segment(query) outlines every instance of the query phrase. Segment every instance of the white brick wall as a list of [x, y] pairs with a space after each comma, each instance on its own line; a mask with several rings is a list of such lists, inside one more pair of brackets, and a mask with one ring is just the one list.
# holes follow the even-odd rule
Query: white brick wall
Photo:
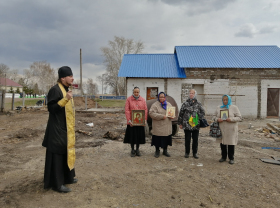
[[132, 78], [128, 78], [127, 83], [127, 96], [131, 96], [133, 92], [133, 88], [136, 86], [140, 88], [140, 96], [142, 96], [146, 101], [147, 97], [146, 91], [147, 87], [158, 87], [159, 92], [164, 91], [164, 79], [150, 79]]
[[[181, 89], [182, 83], [188, 83], [193, 84], [204, 85], [204, 94], [229, 94], [246, 95], [244, 96], [232, 96], [232, 103], [238, 106], [242, 116], [247, 118], [251, 117], [256, 118], [257, 116], [257, 86], [229, 86], [229, 80], [221, 79], [223, 80], [216, 80], [212, 83], [210, 83], [210, 80], [198, 79], [167, 79], [167, 94], [173, 97], [177, 103], [179, 110], [181, 107]], [[164, 79], [149, 79], [129, 78], [127, 82], [127, 96], [132, 95], [132, 89], [136, 86], [140, 87], [140, 95], [146, 99], [146, 87], [158, 87], [159, 91], [164, 91]], [[218, 105], [222, 105], [221, 95], [204, 95], [204, 107], [207, 115], [213, 115]], [[261, 116], [266, 117], [267, 88], [267, 85], [270, 84], [270, 88], [280, 88], [280, 81], [271, 80], [273, 81], [267, 80], [262, 82], [262, 91]]]

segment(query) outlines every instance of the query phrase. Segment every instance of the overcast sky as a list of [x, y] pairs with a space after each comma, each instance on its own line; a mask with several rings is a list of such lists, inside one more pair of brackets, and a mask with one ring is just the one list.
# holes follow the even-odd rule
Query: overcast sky
[[70, 66], [73, 70], [75, 79], [79, 79], [79, 53], [81, 47], [83, 55], [83, 78], [93, 78], [105, 72], [104, 60], [99, 47], [107, 46], [109, 40], [113, 40], [115, 35], [144, 42], [145, 46], [144, 53], [174, 53], [174, 46], [189, 45], [276, 45], [280, 48], [280, 0], [275, 0], [0, 0], [0, 63], [6, 64], [12, 69], [18, 69], [20, 73], [35, 61], [48, 61], [54, 69], [64, 65]]

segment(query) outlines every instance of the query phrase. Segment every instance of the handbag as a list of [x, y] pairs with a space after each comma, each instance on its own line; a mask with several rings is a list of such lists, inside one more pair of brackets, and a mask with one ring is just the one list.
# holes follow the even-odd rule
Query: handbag
[[205, 128], [209, 126], [209, 125], [206, 119], [200, 119], [199, 122], [200, 124], [200, 128]]
[[211, 137], [218, 138], [222, 137], [222, 133], [220, 129], [219, 124], [218, 122], [214, 122], [210, 125], [210, 129], [209, 134]]

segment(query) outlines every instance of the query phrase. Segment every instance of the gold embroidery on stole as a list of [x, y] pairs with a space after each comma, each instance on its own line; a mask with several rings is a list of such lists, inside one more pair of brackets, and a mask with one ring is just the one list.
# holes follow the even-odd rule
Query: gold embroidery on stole
[[[75, 114], [74, 101], [72, 97], [71, 100], [68, 101], [65, 106], [66, 121], [67, 131], [67, 161], [69, 169], [71, 170], [74, 168], [75, 160]], [[64, 99], [66, 96], [66, 91], [62, 84], [60, 83], [58, 83], [59, 86], [63, 94]]]

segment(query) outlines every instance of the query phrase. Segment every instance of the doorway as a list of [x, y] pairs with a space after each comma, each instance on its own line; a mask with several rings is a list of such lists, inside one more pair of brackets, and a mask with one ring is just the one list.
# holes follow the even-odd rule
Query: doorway
[[268, 88], [267, 99], [267, 116], [273, 116], [278, 117], [279, 115], [279, 95], [280, 89], [278, 88]]

